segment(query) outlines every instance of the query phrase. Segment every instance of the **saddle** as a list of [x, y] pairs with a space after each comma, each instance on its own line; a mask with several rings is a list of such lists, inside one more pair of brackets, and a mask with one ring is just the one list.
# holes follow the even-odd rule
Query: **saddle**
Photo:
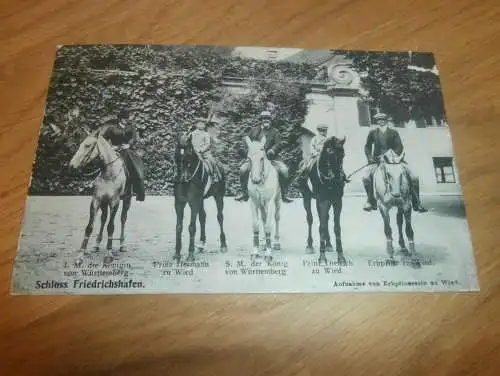
[[132, 195], [133, 193], [133, 187], [132, 176], [130, 172], [130, 168], [129, 163], [127, 159], [127, 157], [124, 152], [126, 150], [117, 149], [119, 156], [123, 163], [126, 180], [124, 195]]

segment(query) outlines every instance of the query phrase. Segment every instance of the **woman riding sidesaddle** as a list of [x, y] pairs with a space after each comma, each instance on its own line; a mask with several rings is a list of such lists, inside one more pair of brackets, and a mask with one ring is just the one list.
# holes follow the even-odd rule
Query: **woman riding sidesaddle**
[[117, 117], [117, 124], [112, 124], [106, 127], [103, 136], [110, 144], [118, 150], [124, 159], [130, 176], [133, 189], [136, 194], [136, 201], [144, 201], [145, 197], [144, 176], [144, 167], [141, 158], [129, 147], [133, 146], [136, 141], [137, 136], [135, 127], [130, 121], [130, 117], [128, 111], [122, 110]]

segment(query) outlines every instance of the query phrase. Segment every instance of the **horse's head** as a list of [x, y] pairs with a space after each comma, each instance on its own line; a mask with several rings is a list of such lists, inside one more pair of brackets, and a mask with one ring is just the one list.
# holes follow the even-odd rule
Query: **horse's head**
[[335, 174], [341, 171], [345, 155], [344, 146], [346, 139], [344, 136], [342, 139], [332, 136], [325, 140], [321, 154], [321, 160], [327, 165], [329, 170], [328, 173], [333, 173]]
[[259, 184], [262, 182], [264, 174], [264, 165], [266, 158], [266, 153], [264, 148], [266, 141], [266, 136], [260, 141], [251, 141], [249, 137], [245, 137], [245, 141], [248, 147], [248, 158], [250, 162], [250, 178], [254, 184]]
[[99, 156], [98, 143], [98, 137], [97, 132], [91, 133], [88, 131], [86, 131], [88, 135], [80, 145], [78, 149], [70, 161], [69, 164], [70, 169], [76, 169], [81, 168], [85, 166], [89, 163], [94, 160]]
[[181, 180], [188, 181], [190, 174], [195, 167], [199, 161], [195, 152], [192, 142], [191, 134], [183, 133], [177, 137], [177, 144], [175, 154], [175, 160], [179, 170], [181, 174]]
[[408, 191], [408, 184], [405, 172], [405, 168], [402, 162], [404, 158], [404, 152], [400, 155], [397, 154], [391, 149], [382, 155], [381, 162], [382, 162], [383, 170], [385, 174], [386, 188], [392, 197], [398, 199]]

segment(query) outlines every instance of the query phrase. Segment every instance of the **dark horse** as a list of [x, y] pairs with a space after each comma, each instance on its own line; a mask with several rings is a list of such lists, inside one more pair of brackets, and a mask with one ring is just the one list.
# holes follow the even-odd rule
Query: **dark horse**
[[312, 225], [313, 219], [311, 208], [311, 200], [316, 198], [316, 206], [319, 219], [320, 251], [319, 263], [327, 262], [325, 252], [329, 252], [333, 251], [328, 227], [329, 221], [329, 211], [333, 206], [334, 231], [336, 239], [336, 249], [338, 256], [338, 261], [341, 265], [346, 263], [343, 253], [341, 235], [340, 216], [342, 209], [342, 200], [344, 192], [345, 181], [342, 170], [343, 160], [345, 155], [344, 150], [345, 136], [342, 140], [332, 136], [325, 141], [321, 152], [317, 160], [310, 169], [305, 179], [301, 180], [300, 187], [303, 198], [303, 204], [306, 212], [308, 225], [308, 235], [306, 253], [313, 253]]
[[175, 153], [177, 175], [174, 189], [175, 201], [175, 209], [177, 217], [176, 232], [176, 247], [174, 259], [180, 262], [180, 253], [182, 246], [182, 238], [184, 211], [186, 204], [190, 205], [191, 216], [189, 226], [189, 230], [190, 238], [187, 261], [194, 261], [194, 256], [196, 225], [196, 221], [199, 216], [200, 230], [200, 240], [199, 251], [202, 252], [206, 246], [206, 235], [205, 231], [206, 215], [204, 207], [204, 200], [210, 196], [214, 197], [217, 209], [217, 217], [220, 227], [220, 248], [223, 253], [227, 252], [227, 248], [226, 239], [223, 227], [223, 200], [225, 192], [225, 176], [223, 175], [219, 182], [214, 183], [207, 173], [204, 164], [193, 148], [190, 136], [182, 135], [178, 138]]

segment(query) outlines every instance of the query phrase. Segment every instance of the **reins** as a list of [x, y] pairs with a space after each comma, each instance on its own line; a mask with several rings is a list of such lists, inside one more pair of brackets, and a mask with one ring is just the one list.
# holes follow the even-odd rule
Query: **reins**
[[[267, 158], [263, 157], [262, 162], [261, 177], [261, 181], [262, 183], [266, 181], [267, 179], [266, 168], [266, 159]], [[251, 158], [248, 158], [248, 160], [250, 164], [250, 172], [252, 168], [252, 162]], [[268, 158], [267, 160], [270, 165], [272, 165], [272, 163]], [[269, 172], [269, 168], [267, 171], [268, 172]]]
[[[102, 171], [102, 169], [113, 164], [114, 163], [121, 157], [118, 151], [117, 154], [116, 158], [100, 167], [97, 169], [89, 173], [82, 173], [82, 175], [86, 177], [90, 177], [96, 175]], [[97, 148], [99, 154], [100, 154], [100, 150], [98, 144], [98, 140], [97, 138], [96, 142], [89, 153], [86, 155], [86, 159], [84, 159], [84, 163], [82, 163], [82, 165], [86, 165], [90, 160], [90, 156], [95, 148]]]

